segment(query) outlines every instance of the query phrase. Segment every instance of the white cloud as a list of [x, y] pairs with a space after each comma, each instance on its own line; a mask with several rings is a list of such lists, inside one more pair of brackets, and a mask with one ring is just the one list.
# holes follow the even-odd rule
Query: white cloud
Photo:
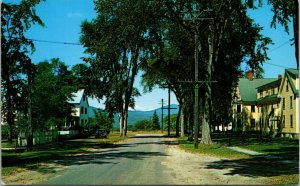
[[79, 12], [69, 12], [67, 15], [68, 18], [72, 18], [81, 17], [83, 16], [83, 14]]
[[137, 110], [144, 110], [144, 107], [137, 105], [135, 105], [135, 109], [130, 108], [128, 109], [132, 111]]
[[100, 103], [102, 102], [100, 102], [95, 98], [88, 97], [89, 106], [92, 106], [98, 108], [104, 109], [105, 107], [105, 105], [103, 103], [105, 102]]

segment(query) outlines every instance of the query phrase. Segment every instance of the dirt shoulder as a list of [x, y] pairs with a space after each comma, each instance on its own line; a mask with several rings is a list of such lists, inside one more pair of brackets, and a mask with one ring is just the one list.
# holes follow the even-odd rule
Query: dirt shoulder
[[8, 184], [17, 185], [24, 184], [28, 185], [33, 184], [47, 180], [50, 176], [54, 176], [54, 175], [67, 169], [69, 167], [58, 164], [54, 162], [49, 162], [45, 163], [40, 163], [29, 165], [25, 167], [20, 167], [15, 170], [12, 174], [5, 176], [2, 175], [1, 180], [1, 184]]
[[212, 184], [216, 185], [221, 184], [229, 184], [233, 185], [240, 184], [254, 185], [266, 183], [269, 179], [262, 177], [249, 176], [236, 174], [232, 172], [232, 169], [228, 168], [220, 168], [215, 164], [224, 160], [226, 161], [228, 159], [222, 159], [205, 155], [194, 154], [183, 151], [178, 146], [170, 145], [167, 150], [168, 154], [166, 161], [161, 163], [168, 168], [172, 170], [175, 183], [180, 184], [197, 184], [199, 185]]

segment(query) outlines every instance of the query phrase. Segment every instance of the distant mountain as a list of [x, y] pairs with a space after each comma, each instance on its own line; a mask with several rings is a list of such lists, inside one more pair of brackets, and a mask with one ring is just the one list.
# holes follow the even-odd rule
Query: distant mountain
[[[135, 122], [146, 119], [151, 119], [155, 110], [158, 115], [161, 122], [162, 111], [161, 107], [156, 109], [149, 111], [137, 111], [139, 110], [133, 111], [128, 111], [128, 125], [133, 125]], [[177, 114], [179, 109], [179, 105], [171, 104], [170, 107], [176, 109], [171, 109], [170, 113], [173, 114]], [[114, 125], [114, 129], [119, 128], [119, 118], [118, 114], [115, 114], [114, 117], [115, 122]], [[168, 105], [167, 105], [163, 107], [165, 108], [164, 109], [163, 113], [164, 117], [168, 115]]]

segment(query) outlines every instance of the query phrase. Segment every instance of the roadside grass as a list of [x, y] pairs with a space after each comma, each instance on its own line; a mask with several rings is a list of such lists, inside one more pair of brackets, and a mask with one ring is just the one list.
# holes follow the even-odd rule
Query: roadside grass
[[162, 134], [167, 135], [168, 134], [167, 131], [163, 131], [163, 132], [160, 130], [148, 130], [150, 131], [144, 130], [131, 130], [133, 131], [129, 131], [129, 133], [134, 134]]
[[7, 141], [9, 140], [5, 140], [1, 139], [1, 148], [15, 148], [16, 146], [16, 140], [14, 139], [11, 144]]
[[276, 176], [272, 177], [268, 183], [265, 184], [276, 185], [298, 185], [299, 183], [299, 174], [291, 174], [289, 175], [284, 175]]
[[182, 138], [178, 138], [179, 146], [179, 147], [188, 152], [195, 153], [204, 154], [216, 157], [232, 159], [250, 158], [249, 157], [249, 156], [232, 150], [222, 146], [218, 144], [213, 144], [209, 145], [199, 144], [199, 148], [198, 149], [194, 149], [194, 145], [193, 142], [187, 140], [187, 137], [180, 137]]
[[26, 151], [22, 153], [8, 152], [2, 152], [2, 175], [4, 176], [13, 174], [17, 172], [18, 168], [22, 167], [24, 168], [33, 166], [35, 164], [46, 162], [53, 160], [61, 160], [67, 157], [73, 156], [79, 153], [86, 153], [93, 149], [97, 149], [113, 147], [114, 143], [129, 139], [131, 135], [129, 134], [126, 138], [119, 137], [119, 133], [110, 133], [106, 139], [96, 139], [91, 137], [89, 138], [68, 140], [64, 141], [38, 145], [34, 146], [32, 152]]
[[[226, 146], [235, 146], [263, 153], [269, 155], [271, 155], [279, 157], [282, 159], [287, 160], [294, 160], [298, 161], [299, 159], [299, 140], [297, 139], [285, 138], [273, 138], [266, 141], [259, 140], [258, 136], [253, 135], [249, 135], [243, 138], [242, 139], [240, 135], [232, 135], [228, 136], [227, 134], [214, 134], [212, 138], [213, 138], [213, 141], [221, 145]], [[230, 136], [230, 144], [228, 144], [229, 140], [228, 140]]]

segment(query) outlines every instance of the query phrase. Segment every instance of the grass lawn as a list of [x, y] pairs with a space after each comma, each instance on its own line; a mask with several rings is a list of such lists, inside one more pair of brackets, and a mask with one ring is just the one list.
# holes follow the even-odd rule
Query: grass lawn
[[1, 143], [1, 148], [15, 148], [16, 146], [16, 140], [13, 140], [12, 144], [8, 143], [8, 140], [3, 140], [2, 138]]
[[218, 144], [214, 144], [210, 145], [199, 144], [199, 148], [198, 149], [194, 149], [194, 145], [193, 142], [187, 140], [187, 137], [183, 137], [178, 139], [180, 148], [181, 148], [186, 151], [193, 153], [197, 153], [204, 154], [217, 157], [224, 158], [234, 159], [243, 158], [248, 158], [249, 156], [232, 150], [222, 146]]
[[[105, 139], [85, 138], [87, 139], [76, 139], [53, 143], [37, 145], [33, 147], [33, 151], [29, 152], [18, 153], [12, 152], [2, 152], [2, 172], [3, 176], [12, 174], [16, 171], [18, 167], [29, 167], [35, 164], [40, 163], [46, 162], [50, 160], [60, 160], [69, 156], [72, 156], [76, 154], [81, 153], [87, 152], [92, 149], [98, 149], [112, 147], [115, 145], [113, 143], [129, 139], [132, 134], [128, 134], [128, 136], [124, 138], [119, 137], [119, 133], [115, 132], [110, 134], [109, 134], [107, 138]], [[3, 148], [3, 141], [2, 146]]]
[[[295, 139], [287, 138], [273, 138], [268, 141], [263, 141], [259, 140], [256, 136], [252, 135], [253, 136], [249, 135], [243, 140], [239, 135], [230, 135], [230, 145], [232, 146], [236, 146], [247, 149], [263, 153], [270, 155], [278, 156], [279, 157], [286, 160], [294, 160], [298, 161], [299, 159], [299, 140]], [[219, 144], [224, 146], [228, 146], [228, 135], [222, 134], [214, 134], [212, 138], [213, 138], [213, 141], [218, 143]]]

